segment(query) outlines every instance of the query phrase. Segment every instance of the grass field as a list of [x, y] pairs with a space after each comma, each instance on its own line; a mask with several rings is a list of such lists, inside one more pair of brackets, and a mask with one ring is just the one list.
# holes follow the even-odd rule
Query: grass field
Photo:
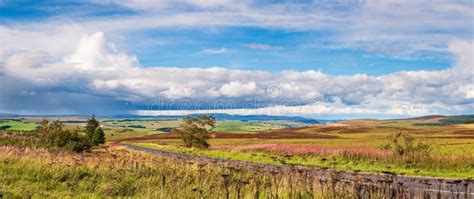
[[[357, 170], [369, 172], [388, 172], [409, 175], [466, 178], [474, 178], [474, 128], [464, 125], [434, 126], [414, 125], [422, 123], [435, 123], [444, 118], [429, 118], [427, 119], [393, 120], [362, 120], [346, 121], [336, 124], [311, 126], [311, 127], [287, 129], [277, 129], [270, 131], [275, 133], [258, 133], [266, 136], [247, 138], [243, 136], [217, 136], [209, 141], [212, 147], [208, 150], [199, 150], [184, 148], [180, 139], [160, 138], [152, 138], [128, 142], [139, 146], [190, 154], [249, 161], [278, 164], [287, 164], [333, 168], [343, 170]], [[405, 160], [394, 157], [388, 152], [381, 149], [382, 145], [387, 142], [387, 137], [396, 132], [400, 132], [411, 135], [417, 140], [421, 140], [432, 147], [428, 157], [420, 157], [416, 160]], [[287, 138], [290, 134], [299, 135], [305, 135], [307, 137]], [[235, 122], [228, 125], [235, 126]], [[236, 126], [242, 126], [241, 122]], [[327, 138], [321, 136], [332, 136]]]
[[138, 137], [162, 133], [167, 133], [160, 129], [167, 128], [174, 128], [178, 126], [180, 122], [179, 120], [168, 120], [132, 119], [121, 119], [119, 120], [106, 120], [101, 124], [105, 129], [106, 137], [108, 141], [112, 141], [117, 140], [134, 137]]
[[0, 127], [2, 127], [9, 130], [29, 131], [35, 130], [37, 126], [40, 126], [36, 123], [31, 121], [15, 120], [0, 120]]
[[254, 132], [261, 131], [276, 129], [283, 128], [283, 126], [279, 125], [277, 124], [279, 123], [263, 122], [254, 122], [234, 121], [226, 121], [211, 129], [211, 131], [219, 132], [232, 133]]

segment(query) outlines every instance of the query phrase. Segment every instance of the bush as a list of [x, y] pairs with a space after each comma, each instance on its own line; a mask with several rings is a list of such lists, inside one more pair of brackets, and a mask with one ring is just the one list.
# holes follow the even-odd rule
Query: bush
[[57, 148], [64, 149], [68, 151], [80, 152], [84, 151], [89, 150], [92, 146], [91, 140], [86, 136], [81, 134], [81, 133], [78, 129], [73, 131], [65, 130], [63, 128], [63, 124], [57, 120], [52, 122], [46, 121], [48, 120], [43, 120], [40, 126], [37, 131], [40, 137], [39, 141], [40, 140], [44, 147], [49, 148]]
[[399, 132], [397, 132], [387, 137], [388, 141], [387, 143], [382, 145], [383, 149], [392, 151], [393, 154], [401, 157], [412, 156], [416, 154], [428, 155], [431, 150], [431, 145], [428, 144], [423, 142], [419, 141], [415, 143], [415, 139], [413, 136]]
[[45, 119], [43, 119], [40, 124], [36, 131], [32, 132], [10, 131], [6, 131], [0, 132], [0, 146], [8, 146], [31, 147], [41, 147], [51, 149], [62, 149], [67, 151], [80, 152], [89, 150], [92, 146], [93, 143], [91, 141], [83, 132], [78, 129], [74, 130], [65, 130], [63, 124], [58, 120], [51, 122]]

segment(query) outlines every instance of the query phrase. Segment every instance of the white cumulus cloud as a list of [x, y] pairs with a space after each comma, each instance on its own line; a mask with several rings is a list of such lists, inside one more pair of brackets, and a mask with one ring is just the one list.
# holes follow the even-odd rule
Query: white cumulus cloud
[[[236, 106], [233, 110], [212, 110], [222, 112], [244, 114], [244, 113], [278, 115], [332, 115], [355, 114], [410, 115], [468, 113], [473, 108], [473, 54], [472, 41], [454, 41], [448, 48], [456, 57], [457, 61], [453, 67], [445, 70], [431, 71], [404, 71], [378, 76], [371, 76], [364, 74], [334, 76], [318, 71], [310, 70], [301, 72], [292, 70], [276, 72], [239, 70], [216, 67], [205, 68], [199, 67], [187, 68], [165, 67], [144, 67], [139, 64], [137, 58], [119, 50], [112, 43], [107, 41], [103, 33], [94, 33], [80, 38], [74, 52], [62, 58], [44, 51], [22, 51], [5, 54], [0, 70], [4, 76], [33, 84], [37, 87], [56, 86], [58, 90], [65, 89], [69, 92], [85, 93], [142, 104], [146, 104], [162, 96], [165, 102], [172, 102], [182, 99], [189, 99], [191, 103], [201, 100], [208, 102], [228, 100], [238, 105], [242, 100], [255, 99], [261, 108], [248, 108]], [[147, 114], [166, 113], [145, 111], [140, 114]], [[31, 90], [37, 96], [42, 94]], [[268, 88], [274, 89], [269, 93]]]
[[231, 81], [231, 82], [224, 84], [219, 90], [222, 95], [229, 97], [239, 97], [253, 94], [257, 87], [255, 82], [243, 83], [242, 83], [238, 81]]

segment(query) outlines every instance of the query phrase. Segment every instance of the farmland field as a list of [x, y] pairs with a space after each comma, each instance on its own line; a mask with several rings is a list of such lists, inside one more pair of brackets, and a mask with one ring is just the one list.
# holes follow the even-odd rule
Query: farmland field
[[253, 132], [282, 128], [284, 127], [279, 125], [270, 123], [262, 122], [253, 122], [233, 121], [228, 121], [221, 124], [220, 124], [214, 128], [211, 129], [211, 131], [220, 132], [229, 132], [233, 133], [248, 132]]
[[21, 120], [0, 120], [0, 129], [10, 130], [29, 131], [34, 130], [38, 125], [38, 124], [34, 122], [30, 122]]

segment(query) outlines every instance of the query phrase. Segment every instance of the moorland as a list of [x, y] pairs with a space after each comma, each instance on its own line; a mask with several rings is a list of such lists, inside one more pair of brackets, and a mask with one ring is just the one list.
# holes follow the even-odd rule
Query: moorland
[[[286, 120], [216, 120], [215, 126], [207, 128], [206, 139], [210, 146], [206, 149], [186, 147], [181, 138], [174, 130], [182, 127], [183, 120], [175, 118], [125, 118], [99, 117], [98, 121], [105, 134], [105, 143], [93, 145], [78, 152], [65, 147], [47, 147], [36, 141], [42, 117], [17, 117], [3, 118], [0, 122], [1, 133], [0, 192], [3, 196], [63, 197], [68, 196], [98, 197], [103, 196], [125, 196], [176, 197], [185, 196], [210, 198], [227, 196], [233, 198], [263, 197], [304, 198], [337, 196], [351, 198], [354, 193], [345, 189], [336, 189], [332, 186], [310, 183], [298, 173], [285, 174], [211, 165], [174, 159], [131, 149], [126, 146], [131, 146], [183, 154], [266, 164], [311, 167], [342, 171], [445, 178], [474, 179], [474, 116], [430, 116], [417, 118], [390, 120], [359, 119], [320, 124]], [[87, 124], [88, 117], [47, 117], [51, 121], [58, 119], [62, 125], [61, 132], [76, 132], [79, 136]], [[383, 193], [374, 192], [380, 196], [387, 196]], [[73, 136], [71, 140], [79, 140]]]

